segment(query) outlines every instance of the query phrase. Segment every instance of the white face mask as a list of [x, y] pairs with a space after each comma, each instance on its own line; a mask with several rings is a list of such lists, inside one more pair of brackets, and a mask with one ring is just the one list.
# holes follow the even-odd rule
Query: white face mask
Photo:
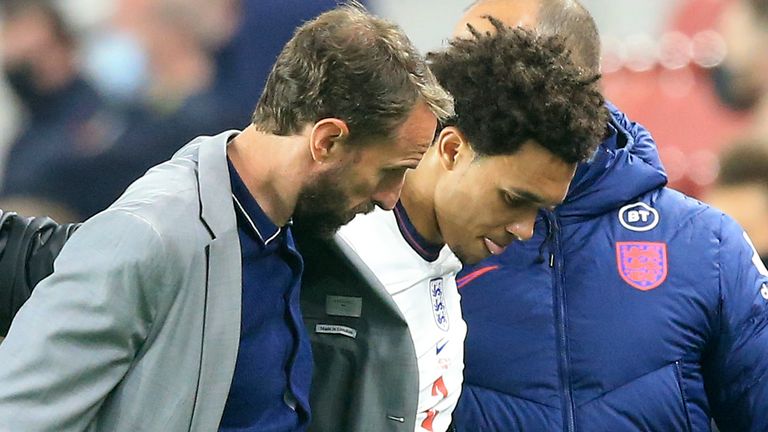
[[113, 30], [109, 30], [104, 33], [95, 36], [87, 45], [84, 54], [84, 67], [87, 74], [99, 91], [108, 99], [122, 103], [134, 101], [142, 96], [149, 79], [148, 62], [146, 50], [138, 39], [131, 33]]

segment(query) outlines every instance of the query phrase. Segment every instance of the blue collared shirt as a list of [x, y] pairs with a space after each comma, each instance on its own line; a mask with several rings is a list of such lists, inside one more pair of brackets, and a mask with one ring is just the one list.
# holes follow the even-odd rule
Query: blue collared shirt
[[277, 226], [270, 220], [250, 193], [230, 162], [228, 162], [242, 256], [242, 319], [239, 350], [233, 379], [220, 427], [220, 431], [253, 431], [266, 432], [303, 431], [310, 420], [309, 393], [312, 371], [311, 350], [308, 337], [301, 318], [299, 303], [299, 292], [303, 261], [296, 248], [289, 228]]

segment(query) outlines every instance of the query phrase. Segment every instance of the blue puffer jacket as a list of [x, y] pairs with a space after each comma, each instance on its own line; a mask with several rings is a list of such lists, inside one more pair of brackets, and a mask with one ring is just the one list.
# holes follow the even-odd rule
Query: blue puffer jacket
[[721, 212], [668, 188], [655, 144], [648, 132], [611, 106], [614, 135], [602, 144], [593, 162], [579, 167], [567, 199], [554, 213], [542, 213], [531, 241], [513, 244], [505, 253], [464, 270], [458, 281], [467, 325], [465, 387], [455, 415], [458, 432], [494, 431], [667, 432], [709, 430], [712, 416], [722, 431], [768, 431], [768, 274], [741, 228]]

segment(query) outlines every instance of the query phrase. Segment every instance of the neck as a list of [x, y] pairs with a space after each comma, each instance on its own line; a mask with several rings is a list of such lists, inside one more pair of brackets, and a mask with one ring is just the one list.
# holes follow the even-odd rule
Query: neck
[[409, 172], [406, 176], [401, 195], [400, 201], [416, 231], [430, 243], [439, 244], [444, 243], [437, 220], [435, 209], [434, 197], [437, 183], [439, 163], [435, 158], [431, 148], [427, 153], [417, 169]]
[[228, 157], [249, 191], [272, 222], [279, 226], [285, 225], [293, 214], [301, 187], [301, 181], [309, 168], [302, 157], [303, 146], [301, 144], [305, 139], [303, 135], [279, 136], [258, 131], [251, 124], [229, 144], [227, 151]]

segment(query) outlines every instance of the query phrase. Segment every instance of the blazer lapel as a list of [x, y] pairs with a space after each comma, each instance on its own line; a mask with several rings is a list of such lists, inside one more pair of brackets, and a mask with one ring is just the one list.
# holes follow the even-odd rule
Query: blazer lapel
[[200, 369], [194, 411], [190, 431], [210, 431], [218, 429], [230, 389], [236, 362], [240, 336], [242, 284], [241, 254], [226, 158], [227, 141], [238, 131], [228, 131], [213, 137], [204, 139], [199, 146], [199, 171], [198, 178], [201, 218], [213, 240], [206, 248], [206, 262], [205, 307], [203, 313], [203, 342], [200, 361]]

